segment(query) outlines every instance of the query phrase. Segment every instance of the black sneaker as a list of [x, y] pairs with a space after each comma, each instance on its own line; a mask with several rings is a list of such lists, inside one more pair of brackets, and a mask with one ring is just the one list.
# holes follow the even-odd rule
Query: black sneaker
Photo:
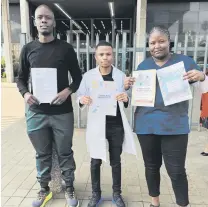
[[73, 188], [67, 187], [69, 188], [66, 188], [65, 192], [65, 196], [67, 203], [68, 207], [77, 207], [79, 206], [79, 202], [76, 196]]
[[126, 206], [120, 193], [114, 193], [113, 196], [113, 203], [118, 207], [126, 207]]
[[208, 156], [208, 153], [202, 152], [201, 155], [204, 156]]
[[98, 207], [98, 206], [101, 202], [101, 193], [99, 192], [93, 192], [92, 195], [91, 199], [88, 204], [88, 207]]

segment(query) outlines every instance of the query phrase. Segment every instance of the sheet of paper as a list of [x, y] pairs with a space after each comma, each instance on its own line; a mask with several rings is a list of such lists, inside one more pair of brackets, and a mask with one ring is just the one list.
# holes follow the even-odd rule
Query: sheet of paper
[[92, 100], [93, 100], [92, 104], [89, 108], [89, 110], [93, 113], [101, 113], [106, 115], [115, 116], [116, 116], [117, 109], [116, 90], [116, 86], [115, 82], [111, 81], [101, 81], [96, 89], [97, 90], [93, 90]]
[[133, 77], [137, 78], [136, 79], [132, 89], [132, 105], [135, 106], [146, 106], [153, 107], [155, 102], [156, 84], [156, 70], [154, 69], [150, 70], [144, 70], [134, 71], [133, 73]]
[[119, 101], [119, 105], [122, 118], [123, 122], [123, 126], [125, 127], [125, 135], [123, 147], [123, 151], [130, 154], [136, 155], [137, 159], [138, 158], [136, 148], [134, 137], [134, 134], [130, 125], [129, 124], [128, 120], [123, 109], [124, 107], [124, 105], [120, 102]]
[[180, 62], [173, 65], [157, 70], [157, 75], [162, 95], [165, 107], [166, 106], [171, 105], [177, 103], [188, 100], [192, 99], [192, 95], [190, 87], [188, 80], [183, 80], [183, 75], [184, 75], [186, 71], [185, 72], [184, 62]]
[[90, 157], [96, 159], [101, 159], [105, 161], [105, 162], [107, 161], [106, 150], [106, 140], [105, 131], [106, 129], [105, 124], [106, 120], [106, 116], [102, 114], [102, 115], [98, 113], [92, 113], [89, 115], [90, 117], [88, 120], [86, 132], [86, 139], [88, 152], [90, 152]]
[[57, 93], [57, 69], [55, 68], [31, 68], [32, 85], [33, 91], [33, 95], [38, 99], [40, 103], [51, 103], [52, 100], [56, 97]]

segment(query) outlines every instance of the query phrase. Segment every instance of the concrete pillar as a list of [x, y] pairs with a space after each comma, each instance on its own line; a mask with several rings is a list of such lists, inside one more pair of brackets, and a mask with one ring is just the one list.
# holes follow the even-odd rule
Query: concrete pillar
[[12, 52], [11, 37], [11, 27], [9, 11], [9, 1], [7, 0], [2, 0], [1, 5], [2, 3], [2, 17], [3, 29], [4, 47], [4, 56], [6, 64], [6, 74], [7, 82], [11, 83], [14, 82], [13, 64]]
[[22, 36], [24, 33], [26, 42], [27, 43], [31, 41], [30, 28], [30, 23], [29, 18], [30, 20], [29, 12], [29, 8], [28, 1], [26, 0], [20, 0], [20, 8], [21, 30]]
[[[137, 48], [142, 48], [146, 46], [145, 44], [146, 40], [146, 22], [147, 4], [147, 0], [137, 0], [137, 4], [136, 21], [136, 31], [137, 35], [136, 40], [136, 44]], [[144, 53], [142, 52], [137, 52], [136, 55], [136, 66], [143, 61], [144, 57]]]

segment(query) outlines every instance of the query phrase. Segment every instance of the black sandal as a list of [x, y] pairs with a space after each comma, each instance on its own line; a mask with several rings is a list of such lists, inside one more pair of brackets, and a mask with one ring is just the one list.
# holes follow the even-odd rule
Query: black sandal
[[208, 156], [208, 153], [202, 152], [201, 155], [204, 156]]
[[150, 204], [150, 207], [160, 207], [160, 204], [159, 206], [155, 206], [152, 204]]

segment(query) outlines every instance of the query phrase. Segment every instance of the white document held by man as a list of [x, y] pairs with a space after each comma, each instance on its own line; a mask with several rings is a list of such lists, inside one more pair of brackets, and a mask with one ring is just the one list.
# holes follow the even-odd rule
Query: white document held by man
[[102, 81], [99, 83], [99, 87], [95, 90], [93, 91], [92, 100], [92, 104], [89, 109], [92, 113], [99, 113], [112, 116], [116, 116], [117, 110], [116, 90], [116, 86], [115, 82], [111, 81]]
[[184, 80], [182, 76], [186, 73], [183, 61], [170, 66], [157, 70], [157, 75], [162, 95], [165, 107], [166, 106], [171, 105], [177, 103], [185, 101], [192, 99], [192, 95], [190, 87], [188, 80]]
[[150, 70], [144, 70], [134, 71], [133, 74], [133, 78], [134, 76], [136, 80], [133, 86], [132, 91], [132, 105], [135, 106], [141, 106], [154, 107], [155, 100], [156, 86], [156, 70], [154, 69]]
[[54, 98], [56, 97], [57, 93], [57, 69], [55, 68], [31, 68], [32, 86], [33, 91], [33, 95], [37, 98], [40, 103], [51, 103]]

